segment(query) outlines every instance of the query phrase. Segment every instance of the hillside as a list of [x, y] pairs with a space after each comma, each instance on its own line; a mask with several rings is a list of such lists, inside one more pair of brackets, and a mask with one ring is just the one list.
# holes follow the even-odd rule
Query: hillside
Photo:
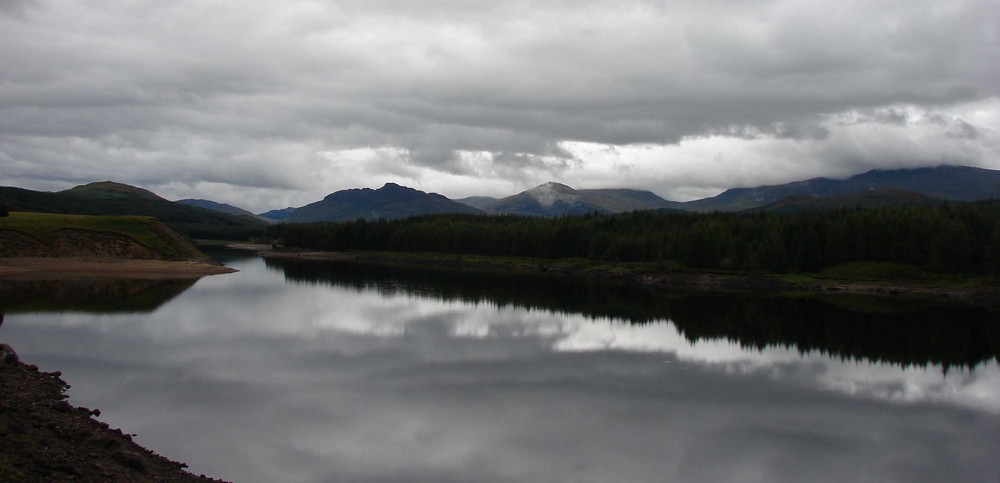
[[229, 214], [240, 217], [246, 217], [270, 223], [274, 222], [274, 220], [251, 212], [242, 208], [227, 204], [204, 199], [183, 199], [175, 201], [176, 203], [208, 210]]
[[144, 189], [112, 182], [101, 182], [80, 186], [60, 192], [42, 192], [10, 187], [0, 187], [0, 201], [12, 211], [44, 213], [90, 215], [130, 215], [155, 217], [175, 231], [188, 237], [196, 238], [232, 240], [245, 240], [263, 233], [267, 223], [262, 221], [195, 207], [168, 201]]
[[0, 218], [0, 258], [66, 258], [71, 257], [109, 259], [158, 260], [212, 262], [208, 258], [187, 241], [158, 220], [149, 217], [129, 216], [94, 216], [12, 212], [8, 217]]
[[844, 195], [824, 196], [820, 197], [807, 195], [801, 195], [791, 196], [757, 209], [764, 211], [786, 213], [808, 211], [816, 211], [843, 208], [877, 208], [903, 205], [934, 204], [944, 203], [944, 200], [913, 192], [895, 189], [878, 189]]
[[762, 207], [792, 196], [828, 197], [854, 194], [875, 190], [889, 189], [902, 190], [944, 200], [970, 201], [1000, 198], [1000, 171], [960, 166], [939, 166], [941, 167], [900, 170], [874, 170], [842, 180], [826, 178], [817, 178], [780, 185], [730, 189], [714, 197], [684, 203], [684, 208], [693, 211], [707, 212], [712, 211], [737, 211]]
[[489, 209], [488, 207], [498, 201], [498, 198], [487, 196], [472, 196], [455, 200], [454, 201], [485, 211]]
[[258, 214], [258, 216], [274, 221], [282, 221], [296, 211], [296, 208], [292, 207], [285, 207], [287, 208], [270, 210], [269, 211]]
[[322, 221], [351, 221], [359, 219], [373, 220], [378, 219], [396, 219], [419, 215], [450, 213], [483, 213], [479, 210], [451, 200], [439, 194], [425, 192], [387, 182], [383, 187], [376, 190], [367, 188], [343, 190], [330, 194], [320, 201], [298, 208], [282, 221], [289, 223], [296, 223]]

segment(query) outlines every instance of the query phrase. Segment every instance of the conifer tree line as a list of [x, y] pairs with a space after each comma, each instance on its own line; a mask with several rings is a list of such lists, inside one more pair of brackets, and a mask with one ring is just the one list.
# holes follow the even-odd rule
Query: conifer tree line
[[425, 252], [542, 258], [582, 258], [603, 261], [669, 262], [691, 268], [710, 269], [759, 270], [777, 272], [813, 272], [848, 262], [865, 261], [905, 264], [935, 272], [1000, 275], [1000, 201], [901, 206], [865, 209], [853, 208], [785, 214], [757, 212], [696, 214], [690, 213], [643, 211], [612, 215], [595, 214], [551, 219], [516, 216], [462, 215], [436, 215], [403, 219], [336, 223], [280, 224], [269, 227], [269, 236], [287, 247], [337, 251], [359, 250]]

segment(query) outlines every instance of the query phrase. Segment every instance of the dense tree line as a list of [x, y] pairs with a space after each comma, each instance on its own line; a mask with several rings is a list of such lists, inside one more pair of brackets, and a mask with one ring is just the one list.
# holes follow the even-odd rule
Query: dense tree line
[[269, 235], [279, 243], [291, 247], [339, 251], [350, 250], [408, 251], [546, 258], [574, 257], [608, 261], [670, 262], [692, 268], [716, 268], [786, 272], [812, 272], [854, 261], [891, 262], [943, 273], [1000, 274], [1000, 200], [969, 203], [953, 203], [930, 206], [901, 206], [870, 209], [848, 208], [827, 211], [785, 214], [762, 212], [700, 214], [646, 211], [612, 215], [595, 214], [551, 219], [515, 216], [439, 215], [388, 221], [358, 221], [342, 223], [281, 224], [269, 227]]

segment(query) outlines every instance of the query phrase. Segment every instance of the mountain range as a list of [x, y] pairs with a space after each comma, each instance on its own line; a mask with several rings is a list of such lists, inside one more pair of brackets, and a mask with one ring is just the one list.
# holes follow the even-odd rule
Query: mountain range
[[943, 200], [968, 201], [995, 198], [1000, 198], [1000, 171], [962, 166], [938, 166], [940, 167], [896, 170], [873, 170], [842, 180], [827, 178], [817, 178], [780, 185], [730, 189], [714, 197], [684, 203], [684, 209], [698, 212], [721, 211], [738, 211], [761, 208], [792, 196], [804, 196], [823, 197], [854, 195], [871, 191], [889, 189], [914, 193]]
[[[436, 213], [467, 213], [508, 214], [551, 217], [592, 213], [616, 213], [639, 210], [672, 210], [697, 212], [763, 210], [779, 212], [825, 209], [847, 206], [870, 207], [1000, 198], [1000, 171], [970, 167], [942, 166], [941, 167], [897, 170], [874, 170], [845, 179], [818, 178], [778, 185], [749, 188], [733, 188], [713, 197], [687, 202], [668, 201], [649, 191], [626, 189], [574, 189], [563, 184], [550, 182], [505, 198], [477, 196], [454, 200], [389, 183], [379, 190], [363, 189], [345, 190], [334, 193], [319, 202], [296, 209], [281, 221], [288, 222], [389, 218]], [[290, 208], [279, 214], [287, 214]]]
[[441, 213], [500, 214], [552, 217], [593, 213], [616, 213], [638, 210], [671, 210], [701, 212], [759, 210], [782, 212], [827, 209], [845, 206], [869, 207], [1000, 198], [1000, 171], [972, 167], [942, 166], [941, 167], [897, 170], [874, 170], [845, 179], [817, 178], [778, 185], [749, 188], [733, 188], [713, 197], [687, 202], [668, 201], [649, 191], [626, 189], [574, 189], [563, 184], [550, 182], [505, 198], [472, 197], [455, 200], [392, 183], [377, 189], [363, 188], [337, 191], [316, 202], [297, 208], [290, 207], [256, 214], [234, 206], [208, 200], [188, 199], [172, 202], [144, 189], [109, 181], [92, 183], [53, 193], [0, 186], [0, 200], [13, 211], [32, 211], [87, 214], [140, 214], [158, 217], [177, 231], [192, 237], [232, 237], [241, 234], [262, 232], [265, 224], [279, 221], [289, 223], [386, 219]]

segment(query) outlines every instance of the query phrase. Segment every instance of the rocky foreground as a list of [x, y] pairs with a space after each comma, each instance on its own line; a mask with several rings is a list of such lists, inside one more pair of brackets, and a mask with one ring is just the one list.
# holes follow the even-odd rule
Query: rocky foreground
[[65, 391], [70, 386], [60, 378], [61, 374], [41, 372], [36, 366], [23, 363], [9, 346], [0, 343], [0, 480], [14, 482], [55, 481], [145, 481], [190, 482], [220, 481], [186, 472], [184, 464], [172, 461], [134, 443], [130, 435], [95, 419], [99, 411], [69, 405]]

